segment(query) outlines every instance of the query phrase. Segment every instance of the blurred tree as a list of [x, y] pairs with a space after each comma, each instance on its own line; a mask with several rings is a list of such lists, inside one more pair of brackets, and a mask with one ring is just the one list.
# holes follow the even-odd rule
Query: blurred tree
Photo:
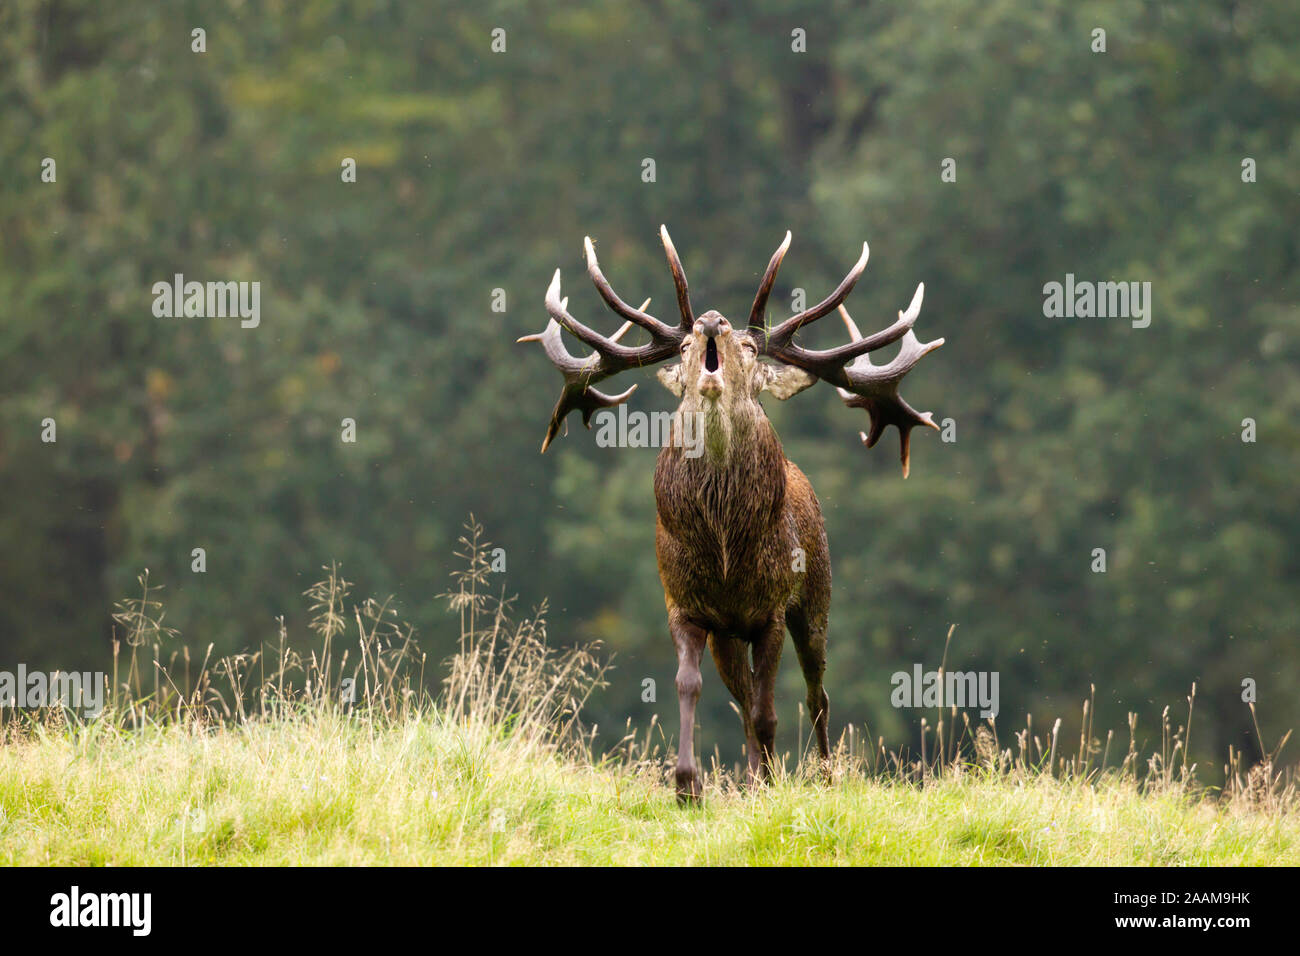
[[[900, 480], [893, 432], [870, 454], [856, 443], [865, 419], [822, 386], [769, 413], [824, 503], [835, 569], [830, 685], [835, 723], [861, 722], [901, 743], [918, 715], [888, 707], [892, 671], [938, 664], [948, 623], [959, 623], [948, 665], [1000, 671], [1004, 726], [1072, 714], [1095, 682], [1102, 726], [1122, 728], [1125, 710], [1140, 710], [1146, 729], [1199, 682], [1194, 752], [1216, 766], [1229, 742], [1248, 745], [1240, 679], [1256, 678], [1266, 734], [1300, 724], [1294, 630], [1298, 539], [1295, 304], [1300, 26], [1287, 3], [1010, 3], [834, 4], [603, 2], [558, 11], [514, 0], [430, 7], [377, 0], [136, 4], [11, 0], [0, 11], [0, 496], [0, 666], [84, 667], [105, 660], [111, 604], [147, 565], [187, 642], [231, 651], [273, 636], [278, 613], [299, 619], [317, 567], [337, 559], [360, 592], [393, 593], [435, 660], [451, 649], [439, 601], [459, 524], [473, 510], [508, 554], [509, 587], [530, 604], [549, 594], [559, 640], [602, 639], [618, 665], [594, 712], [607, 731], [673, 714], [671, 657], [653, 558], [652, 450], [601, 450], [578, 425], [543, 458], [536, 454], [558, 383], [549, 364], [513, 339], [543, 327], [542, 293], [558, 265], [575, 314], [607, 331], [617, 327], [582, 273], [581, 236], [590, 233], [619, 292], [671, 316], [672, 286], [654, 232], [669, 223], [701, 307], [743, 316], [768, 257], [787, 227], [796, 237], [772, 302], [774, 313], [831, 288], [867, 238], [873, 260], [849, 304], [861, 326], [882, 326], [925, 280], [921, 330], [949, 343], [908, 380], [912, 402], [956, 423], [956, 443], [918, 435], [911, 479]], [[1042, 285], [1065, 278], [1151, 281], [1153, 322], [1045, 318]], [[261, 283], [261, 323], [153, 316], [151, 286], [173, 277]], [[724, 749], [740, 741], [721, 683], [709, 680], [701, 714]], [[799, 678], [788, 666], [781, 698], [784, 744], [791, 747]], [[662, 409], [671, 402], [646, 375], [632, 407]], [[843, 335], [828, 317], [806, 337], [825, 345]], [[1107, 549], [1107, 573], [1089, 571], [1096, 547]], [[190, 571], [193, 548], [206, 549], [207, 572]], [[1242, 419], [1257, 421], [1258, 441], [1241, 442]], [[643, 678], [657, 679], [659, 700], [641, 700]], [[43, 158], [57, 160], [57, 181], [41, 182]], [[43, 419], [57, 422], [58, 442], [41, 442]], [[1091, 52], [1096, 27], [1107, 30], [1107, 52]], [[206, 30], [206, 53], [191, 51], [194, 28]], [[343, 419], [356, 421], [356, 443], [341, 441]], [[1242, 182], [1244, 158], [1256, 161], [1257, 182]]]

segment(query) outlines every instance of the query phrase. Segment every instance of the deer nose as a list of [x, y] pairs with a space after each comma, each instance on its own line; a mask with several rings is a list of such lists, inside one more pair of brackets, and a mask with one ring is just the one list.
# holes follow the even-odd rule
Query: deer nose
[[714, 338], [730, 331], [730, 325], [726, 319], [717, 315], [712, 315], [700, 319], [697, 324], [698, 330], [704, 335], [709, 338]]

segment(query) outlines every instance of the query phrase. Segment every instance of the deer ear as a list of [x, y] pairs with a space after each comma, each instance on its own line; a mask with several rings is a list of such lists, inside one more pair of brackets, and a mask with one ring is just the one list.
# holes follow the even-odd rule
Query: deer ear
[[762, 389], [769, 392], [778, 399], [783, 401], [811, 386], [819, 380], [816, 376], [797, 367], [785, 364], [763, 364], [764, 379]]
[[680, 362], [673, 365], [661, 367], [656, 373], [659, 381], [675, 396], [680, 398], [683, 392], [683, 388], [681, 380], [682, 366]]

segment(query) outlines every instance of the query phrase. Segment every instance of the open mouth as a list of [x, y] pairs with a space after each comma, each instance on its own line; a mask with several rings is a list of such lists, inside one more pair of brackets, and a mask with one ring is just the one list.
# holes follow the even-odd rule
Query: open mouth
[[715, 338], [711, 337], [707, 339], [703, 362], [703, 366], [706, 371], [712, 373], [718, 371], [720, 364], [720, 357]]

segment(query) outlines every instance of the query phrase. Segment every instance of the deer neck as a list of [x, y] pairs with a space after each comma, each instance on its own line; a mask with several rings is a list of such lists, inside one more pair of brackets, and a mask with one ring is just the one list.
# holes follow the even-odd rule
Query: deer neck
[[[662, 451], [656, 475], [656, 498], [660, 514], [669, 530], [706, 532], [695, 540], [709, 540], [727, 552], [729, 544], [755, 540], [779, 515], [785, 499], [785, 458], [778, 435], [756, 402], [753, 410], [738, 414], [711, 412], [709, 408], [680, 408], [674, 424], [681, 439]], [[690, 428], [703, 428], [703, 434], [691, 435]], [[695, 413], [691, 423], [683, 417]]]
[[779, 440], [760, 406], [754, 401], [737, 407], [719, 402], [697, 401], [683, 403], [675, 415], [676, 444], [681, 447], [686, 458], [698, 460], [712, 470], [725, 470], [732, 466], [745, 467], [747, 457], [756, 445], [776, 444], [779, 450]]

